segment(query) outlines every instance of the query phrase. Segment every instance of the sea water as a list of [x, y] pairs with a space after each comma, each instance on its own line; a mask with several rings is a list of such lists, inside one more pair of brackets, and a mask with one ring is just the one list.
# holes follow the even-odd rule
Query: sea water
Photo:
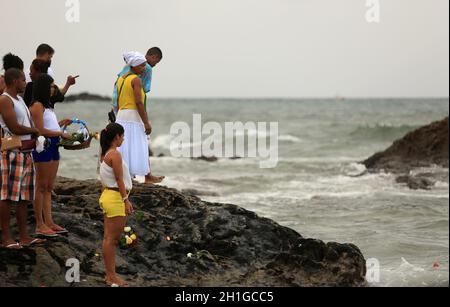
[[[209, 196], [202, 196], [206, 201], [233, 203], [296, 230], [304, 236], [343, 243], [352, 243], [360, 247], [366, 259], [376, 258], [380, 265], [380, 281], [370, 284], [374, 286], [449, 286], [449, 182], [448, 169], [433, 167], [420, 171], [434, 172], [439, 180], [431, 190], [411, 190], [404, 185], [396, 183], [394, 174], [364, 174], [365, 168], [360, 162], [376, 152], [383, 150], [410, 131], [449, 115], [449, 99], [353, 99], [349, 100], [313, 99], [152, 99], [149, 105], [149, 114], [153, 127], [150, 144], [156, 155], [163, 153], [165, 157], [151, 159], [153, 174], [167, 176], [164, 185], [179, 189], [196, 189]], [[261, 169], [257, 159], [222, 159], [213, 163], [170, 157], [170, 146], [174, 136], [170, 134], [171, 124], [181, 121], [192, 123], [192, 114], [201, 114], [204, 121], [224, 122], [279, 122], [279, 163], [274, 169]], [[59, 175], [80, 179], [97, 178], [98, 142], [94, 140], [90, 149], [75, 152], [63, 151]], [[58, 119], [77, 117], [86, 121], [92, 131], [100, 131], [107, 123], [108, 103], [92, 102], [79, 102], [56, 105]]]

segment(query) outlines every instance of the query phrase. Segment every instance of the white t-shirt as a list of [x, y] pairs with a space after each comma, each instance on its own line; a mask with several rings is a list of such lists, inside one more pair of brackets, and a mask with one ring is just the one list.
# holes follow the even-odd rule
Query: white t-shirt
[[44, 128], [48, 130], [57, 132], [61, 131], [61, 129], [58, 122], [57, 117], [53, 109], [49, 109], [47, 107], [44, 111], [43, 118], [44, 124]]
[[[52, 77], [56, 83], [55, 77], [55, 74], [51, 66], [50, 68], [49, 66], [48, 71], [48, 75]], [[26, 81], [27, 83], [32, 82], [31, 78], [30, 77], [30, 69], [28, 68], [27, 72], [25, 76], [26, 76]]]

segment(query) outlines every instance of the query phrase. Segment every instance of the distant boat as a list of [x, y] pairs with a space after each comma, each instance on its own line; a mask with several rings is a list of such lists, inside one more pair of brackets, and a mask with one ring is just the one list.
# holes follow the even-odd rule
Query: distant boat
[[337, 96], [336, 94], [335, 99], [337, 102], [345, 101], [346, 100], [345, 97], [338, 95]]

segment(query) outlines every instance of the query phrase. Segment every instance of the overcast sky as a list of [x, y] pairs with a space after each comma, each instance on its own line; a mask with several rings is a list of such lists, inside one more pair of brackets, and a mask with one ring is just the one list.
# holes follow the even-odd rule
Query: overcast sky
[[368, 23], [365, 18], [367, 0], [110, 0], [81, 0], [80, 23], [66, 22], [65, 0], [0, 0], [0, 55], [10, 51], [22, 57], [28, 67], [34, 56], [38, 43], [47, 42], [56, 49], [53, 65], [59, 83], [63, 83], [67, 74], [80, 74], [79, 82], [72, 92], [86, 91], [110, 95], [116, 75], [123, 65], [122, 52], [132, 50], [146, 52], [149, 47], [160, 46], [164, 53], [163, 62], [154, 70], [153, 97], [332, 97], [338, 94], [347, 97], [421, 97], [425, 96], [449, 97], [449, 0], [379, 0], [381, 7], [380, 23]]

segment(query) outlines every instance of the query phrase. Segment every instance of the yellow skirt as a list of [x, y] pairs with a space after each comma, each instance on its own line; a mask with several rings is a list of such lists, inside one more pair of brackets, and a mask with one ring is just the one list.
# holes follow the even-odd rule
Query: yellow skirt
[[125, 204], [119, 191], [111, 190], [106, 188], [102, 193], [99, 202], [100, 206], [107, 218], [120, 217], [126, 217], [125, 208]]

